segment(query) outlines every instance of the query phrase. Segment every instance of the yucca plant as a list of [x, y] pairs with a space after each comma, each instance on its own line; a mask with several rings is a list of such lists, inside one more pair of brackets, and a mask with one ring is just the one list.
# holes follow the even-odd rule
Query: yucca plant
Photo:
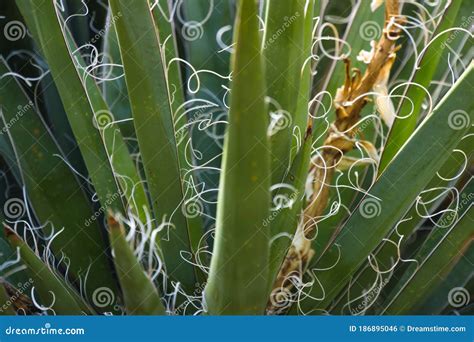
[[458, 0], [423, 1], [231, 0], [123, 0], [95, 1], [17, 0], [0, 4], [3, 29], [0, 69], [2, 212], [0, 311], [4, 314], [127, 314], [131, 315], [326, 314], [472, 314], [473, 217], [472, 146], [474, 116], [472, 44], [473, 2]]

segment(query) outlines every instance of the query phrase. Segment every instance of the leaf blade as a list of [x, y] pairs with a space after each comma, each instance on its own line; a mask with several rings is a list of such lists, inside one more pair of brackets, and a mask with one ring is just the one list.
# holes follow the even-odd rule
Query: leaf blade
[[9, 125], [8, 131], [15, 147], [16, 157], [21, 168], [22, 179], [28, 191], [29, 197], [39, 221], [46, 226], [42, 229], [47, 235], [65, 228], [52, 242], [51, 247], [57, 255], [63, 253], [69, 257], [71, 261], [70, 269], [73, 275], [77, 277], [80, 272], [88, 269], [91, 264], [90, 256], [95, 260], [90, 270], [90, 280], [87, 287], [91, 291], [103, 286], [117, 290], [105, 255], [106, 245], [100, 233], [100, 228], [89, 203], [75, 177], [67, 165], [59, 158], [62, 154], [38, 113], [34, 110], [34, 106], [15, 79], [6, 75], [10, 72], [3, 59], [0, 59], [0, 99], [2, 103], [2, 112]]
[[[391, 129], [383, 151], [379, 167], [379, 176], [384, 170], [388, 164], [394, 157], [404, 143], [408, 139], [415, 129], [421, 110], [423, 101], [428, 94], [422, 89], [428, 87], [436, 71], [438, 65], [441, 60], [441, 55], [442, 47], [450, 37], [445, 36], [432, 41], [432, 42], [423, 55], [416, 61], [418, 69], [411, 80], [412, 84], [408, 86], [406, 96], [411, 101], [402, 100], [398, 114], [400, 117], [396, 118]], [[434, 37], [451, 27], [459, 9], [462, 1], [458, 0], [453, 0], [444, 14], [442, 21], [437, 28], [435, 32]], [[408, 113], [412, 113], [408, 117], [404, 117]]]
[[[409, 207], [415, 196], [424, 188], [431, 178], [431, 173], [425, 172], [439, 169], [447, 158], [447, 155], [440, 155], [435, 147], [442, 146], [447, 149], [452, 149], [457, 145], [469, 128], [464, 126], [459, 129], [446, 124], [450, 113], [458, 109], [457, 98], [468, 96], [471, 90], [469, 85], [474, 83], [474, 63], [469, 68], [430, 116], [417, 130], [390, 165], [370, 190], [369, 195], [362, 201], [358, 211], [351, 216], [345, 225], [342, 233], [338, 235], [333, 244], [337, 248], [341, 248], [341, 257], [336, 265], [328, 272], [323, 272], [317, 277], [321, 288], [326, 290], [324, 298], [316, 304], [318, 309], [325, 309], [329, 303], [340, 291], [362, 262], [378, 244], [390, 229]], [[380, 201], [388, 203], [378, 216], [370, 217], [372, 225], [368, 225], [364, 206], [372, 203], [365, 201]], [[313, 310], [316, 306], [309, 300], [302, 300], [299, 309], [304, 310]], [[321, 265], [331, 265], [331, 259], [327, 260], [327, 254], [317, 262], [317, 267], [322, 268]], [[403, 201], [397, 191], [389, 191], [394, 187], [404, 187]], [[318, 298], [321, 294], [320, 287], [313, 287], [312, 296]], [[474, 115], [474, 103], [470, 102], [466, 111]], [[364, 243], [354, 244], [354, 235], [360, 239], [365, 238]], [[423, 154], [416, 154], [420, 149]], [[380, 227], [374, 231], [373, 226]], [[410, 168], [405, 167], [410, 164]]]
[[126, 240], [124, 230], [120, 223], [112, 216], [109, 213], [108, 221], [109, 231], [109, 235], [114, 255], [114, 261], [122, 289], [123, 293], [125, 307], [129, 315], [165, 315], [165, 309], [159, 295], [157, 290], [145, 273], [139, 261], [134, 254], [130, 246]]
[[119, 0], [114, 0], [110, 2], [113, 15], [121, 13], [122, 19], [116, 22], [116, 27], [134, 121], [135, 128], [142, 158], [155, 217], [159, 222], [170, 220], [174, 228], [163, 230], [160, 234], [160, 244], [168, 274], [172, 279], [180, 282], [187, 291], [191, 292], [195, 283], [194, 267], [182, 257], [182, 252], [192, 256], [187, 219], [181, 209], [183, 204], [184, 196], [181, 180], [181, 172], [175, 138], [174, 123], [170, 106], [170, 101], [158, 35], [147, 1], [137, 2], [131, 7], [129, 1]]
[[[219, 193], [216, 228], [216, 236], [208, 283], [205, 290], [205, 300], [209, 314], [262, 314], [266, 303], [268, 276], [269, 235], [262, 223], [269, 216], [270, 196], [270, 159], [267, 132], [268, 122], [264, 98], [265, 94], [263, 62], [261, 57], [257, 15], [258, 11], [256, 1], [252, 0], [244, 0], [239, 2], [239, 9], [235, 29], [235, 53], [233, 63], [233, 77], [228, 129], [225, 140], [220, 189]], [[239, 138], [245, 133], [246, 139]]]

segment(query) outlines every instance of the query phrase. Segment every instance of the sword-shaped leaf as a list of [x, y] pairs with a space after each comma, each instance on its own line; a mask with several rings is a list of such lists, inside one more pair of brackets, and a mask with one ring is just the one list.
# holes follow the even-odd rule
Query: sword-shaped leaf
[[[313, 298], [322, 297], [321, 301], [305, 298], [299, 303], [298, 308], [305, 312], [316, 309], [324, 310], [335, 296], [339, 293], [364, 260], [375, 248], [408, 209], [419, 192], [423, 190], [432, 177], [432, 170], [438, 170], [448, 157], [449, 153], [439, 153], [439, 147], [449, 151], [456, 147], [470, 127], [459, 127], [448, 124], [450, 113], [459, 109], [459, 98], [467, 97], [472, 91], [472, 85], [474, 81], [474, 62], [458, 81], [433, 112], [406, 143], [394, 160], [370, 190], [335, 240], [331, 249], [339, 251], [340, 258], [335, 261], [333, 253], [327, 253], [316, 263], [314, 284], [311, 290]], [[465, 108], [468, 113], [474, 114], [474, 103], [470, 103]], [[403, 188], [403, 192], [398, 191]]]
[[[3, 60], [0, 60], [0, 92], [1, 110], [9, 127], [8, 131], [14, 145], [17, 159], [21, 170], [22, 179], [28, 191], [29, 199], [40, 222], [45, 225], [43, 229], [47, 236], [64, 229], [52, 242], [51, 247], [58, 258], [63, 252], [70, 260], [70, 272], [76, 277], [90, 267], [87, 285], [90, 293], [97, 288], [106, 286], [112, 289], [116, 289], [114, 280], [110, 272], [109, 264], [105, 254], [106, 246], [100, 233], [100, 228], [90, 204], [83, 192], [76, 178], [66, 163], [60, 158], [62, 154], [40, 116], [36, 112], [33, 104], [26, 95], [14, 77], [8, 74], [10, 71]], [[26, 210], [26, 205], [21, 199], [22, 211]]]
[[159, 295], [157, 290], [150, 279], [146, 274], [143, 268], [126, 239], [124, 228], [113, 216], [109, 215], [108, 219], [109, 235], [113, 252], [114, 261], [123, 293], [125, 308], [128, 314], [133, 315], [165, 315], [165, 309]]
[[264, 224], [270, 213], [270, 154], [267, 134], [268, 120], [265, 103], [265, 92], [264, 71], [260, 43], [257, 4], [256, 0], [241, 0], [239, 6], [235, 29], [235, 54], [233, 58], [233, 70], [228, 131], [225, 140], [217, 214], [216, 234], [209, 278], [205, 291], [205, 302], [209, 313], [213, 315], [224, 314], [263, 314], [267, 298], [270, 231]]
[[195, 272], [190, 260], [192, 256], [187, 218], [184, 211], [185, 200], [181, 175], [181, 170], [176, 143], [173, 117], [170, 105], [170, 98], [158, 33], [147, 1], [111, 0], [110, 4], [113, 16], [121, 14], [121, 19], [115, 23], [133, 116], [135, 129], [145, 172], [155, 218], [159, 222], [170, 222], [172, 226], [161, 231], [159, 244], [162, 251], [168, 275], [172, 280], [180, 282], [186, 291], [191, 292], [195, 283]]

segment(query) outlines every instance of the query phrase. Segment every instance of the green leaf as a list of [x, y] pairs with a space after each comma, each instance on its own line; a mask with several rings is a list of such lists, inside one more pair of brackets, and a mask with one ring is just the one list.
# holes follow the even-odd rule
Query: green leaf
[[187, 292], [191, 292], [195, 283], [195, 274], [192, 264], [183, 258], [192, 259], [187, 218], [184, 214], [184, 195], [172, 113], [170, 106], [170, 99], [158, 34], [147, 1], [137, 2], [131, 7], [129, 1], [121, 0], [111, 0], [110, 4], [113, 16], [121, 14], [121, 19], [116, 22], [116, 26], [128, 91], [133, 113], [134, 123], [147, 180], [148, 187], [156, 220], [160, 223], [169, 222], [173, 225], [161, 231], [159, 244], [162, 251], [168, 275], [172, 280], [179, 281]]
[[171, 96], [171, 107], [174, 123], [179, 161], [184, 189], [184, 210], [189, 209], [196, 208], [197, 212], [188, 215], [188, 228], [192, 250], [195, 254], [199, 247], [200, 242], [204, 232], [201, 215], [204, 208], [196, 189], [197, 180], [192, 171], [193, 166], [192, 164], [193, 157], [188, 144], [190, 138], [187, 125], [188, 121], [186, 116], [180, 113], [184, 108], [184, 87], [181, 77], [180, 65], [176, 59], [179, 58], [177, 43], [174, 34], [173, 22], [169, 20], [170, 12], [168, 6], [160, 7], [158, 3], [152, 12], [158, 29], [162, 50], [164, 47], [164, 53], [167, 70], [168, 91]]
[[454, 226], [460, 217], [464, 216], [468, 210], [472, 207], [472, 202], [471, 197], [474, 192], [474, 180], [471, 178], [459, 194], [459, 197], [455, 198], [438, 221], [419, 248], [415, 255], [412, 259], [417, 260], [417, 263], [411, 263], [403, 270], [396, 285], [390, 289], [388, 297], [392, 296], [406, 284], [411, 276], [416, 272], [418, 267], [436, 247], [439, 243], [448, 233], [450, 228]]
[[[400, 277], [396, 274], [408, 265], [400, 262], [400, 257], [405, 259], [409, 257], [397, 255], [401, 250], [404, 255], [410, 237], [422, 224], [426, 220], [426, 216], [434, 217], [440, 205], [452, 191], [446, 191], [452, 182], [451, 178], [455, 178], [465, 167], [466, 159], [461, 153], [453, 152], [422, 192], [419, 197], [419, 202], [413, 204], [402, 220], [397, 223], [397, 227], [390, 234], [377, 248], [373, 255], [373, 259], [365, 264], [354, 277], [351, 282], [352, 286], [348, 287], [346, 292], [340, 296], [338, 304], [333, 307], [332, 312], [348, 309], [346, 298], [356, 298], [377, 310], [382, 298], [390, 290], [393, 283], [387, 285], [386, 282], [393, 277]], [[363, 295], [368, 289], [372, 289], [375, 283], [380, 294], [379, 298], [372, 296], [373, 301], [377, 299], [377, 305], [372, 301], [367, 301]], [[467, 135], [458, 145], [454, 151], [462, 151], [468, 156], [470, 148], [470, 139]], [[459, 198], [465, 201], [473, 191], [474, 182], [470, 181], [468, 187], [460, 193]], [[454, 217], [453, 213], [456, 208], [449, 208], [447, 213], [437, 222], [446, 227], [450, 217]], [[375, 263], [380, 270], [389, 270], [395, 268], [395, 273], [389, 272], [379, 273], [372, 267]], [[397, 281], [396, 289], [405, 282], [407, 278], [403, 278]], [[437, 228], [433, 231], [443, 232], [443, 228]], [[352, 302], [351, 306], [357, 306], [357, 302]], [[462, 216], [461, 209], [457, 215]], [[413, 272], [404, 272], [408, 275]], [[413, 270], [410, 265], [408, 270]], [[439, 196], [444, 192], [445, 196]], [[465, 205], [462, 209], [468, 209]]]
[[102, 82], [102, 91], [104, 98], [115, 117], [115, 119], [121, 121], [119, 126], [124, 138], [129, 139], [127, 142], [131, 150], [135, 151], [137, 147], [133, 139], [136, 138], [132, 119], [131, 106], [129, 101], [125, 78], [123, 73], [123, 69], [118, 40], [115, 28], [115, 22], [121, 18], [112, 15], [109, 9], [103, 47], [105, 63], [113, 64], [106, 70], [110, 72], [110, 77]]
[[[433, 79], [439, 82], [432, 82], [429, 91], [435, 104], [439, 99], [443, 97], [445, 93], [449, 90], [450, 86], [459, 75], [459, 70], [464, 70], [466, 66], [471, 62], [473, 53], [472, 44], [473, 35], [471, 30], [469, 35], [465, 30], [464, 32], [456, 31], [451, 31], [449, 35], [449, 39], [446, 43], [446, 47], [449, 51], [450, 63], [451, 67], [446, 68], [438, 67]], [[472, 5], [470, 2], [462, 1], [460, 9], [458, 11], [457, 16], [452, 26], [463, 28], [469, 30], [468, 26], [469, 20], [465, 13], [472, 13]], [[445, 65], [448, 63], [445, 60]]]
[[[11, 284], [26, 283], [28, 278], [24, 269], [25, 267], [18, 258], [16, 251], [12, 249], [8, 242], [6, 240], [2, 229], [0, 231], [0, 269], [1, 267], [0, 277], [4, 279]], [[10, 199], [15, 197], [17, 195], [12, 191], [12, 184], [14, 181], [10, 175], [8, 170], [9, 166], [0, 157], [0, 208], [4, 208], [4, 210], [0, 210], [0, 222], [6, 222], [5, 213], [8, 209], [7, 202]], [[19, 232], [23, 232], [23, 224], [19, 223], [16, 227]], [[9, 138], [3, 135], [6, 141]], [[12, 151], [13, 157], [14, 159], [15, 157]], [[18, 174], [18, 178], [20, 178], [20, 174]]]
[[290, 0], [286, 1], [270, 1], [267, 5], [263, 43], [263, 52], [266, 63], [266, 73], [267, 95], [270, 99], [270, 112], [280, 119], [273, 121], [271, 141], [272, 155], [272, 184], [276, 184], [281, 182], [290, 165], [290, 153], [293, 128], [296, 123], [301, 124], [300, 120], [296, 115], [298, 94], [300, 89], [301, 74], [305, 56], [304, 40], [303, 42], [305, 21], [304, 16], [305, 0]]
[[[444, 12], [451, 0], [443, 0], [438, 2], [435, 6], [427, 6], [422, 9], [414, 3], [404, 3], [402, 9], [402, 15], [408, 18], [417, 15], [427, 18], [430, 16], [438, 19], [427, 21], [424, 25], [414, 28], [409, 29], [411, 37], [405, 34], [400, 37], [400, 43], [401, 47], [397, 54], [397, 58], [393, 65], [390, 78], [393, 80], [407, 80], [411, 79], [413, 71], [413, 66], [415, 65], [418, 54], [431, 39], [441, 21], [442, 16]], [[391, 99], [396, 107], [402, 99], [394, 97]], [[449, 68], [438, 68], [444, 73]], [[439, 79], [436, 76], [432, 79]]]
[[[234, 10], [235, 4], [226, 0], [215, 0], [211, 3], [207, 0], [181, 1], [184, 20], [179, 21], [182, 25], [179, 31], [185, 59], [189, 62], [196, 71], [205, 70], [214, 72], [199, 72], [200, 86], [199, 90], [195, 89], [195, 81], [191, 82], [191, 89], [198, 92], [193, 93], [186, 86], [185, 91], [188, 112], [190, 134], [193, 148], [200, 156], [194, 160], [197, 168], [196, 174], [203, 187], [201, 196], [206, 204], [206, 214], [215, 219], [216, 214], [216, 200], [219, 183], [220, 172], [215, 172], [220, 166], [224, 132], [226, 127], [227, 113], [228, 109], [224, 103], [227, 97], [228, 77], [230, 70], [230, 63], [231, 47], [223, 50], [217, 38], [219, 33], [223, 43], [227, 46], [231, 46], [234, 17]], [[183, 74], [188, 82], [193, 79], [194, 70], [185, 66]], [[207, 228], [212, 230], [214, 220], [208, 220]], [[205, 101], [211, 102], [208, 107], [202, 106]], [[205, 128], [199, 127], [202, 122], [206, 122]], [[181, 68], [185, 65], [180, 62]]]
[[[87, 4], [82, 1], [69, 1], [67, 0], [63, 2], [65, 15], [67, 17], [73, 15], [68, 23], [75, 38], [77, 42], [81, 45], [89, 43], [90, 39], [90, 34], [91, 30], [88, 28], [94, 23], [91, 23], [90, 12], [94, 8], [90, 8], [95, 4], [91, 3]], [[89, 15], [84, 15], [85, 13], [89, 13]]]
[[[41, 79], [38, 84], [41, 89], [38, 98], [43, 100], [44, 109], [43, 116], [48, 123], [52, 133], [59, 147], [63, 152], [71, 166], [79, 173], [84, 175], [87, 174], [87, 169], [85, 165], [69, 122], [51, 73], [47, 72]], [[37, 109], [41, 112], [41, 107]]]
[[[4, 60], [0, 58], [0, 100], [2, 104], [2, 112], [9, 128], [8, 130], [15, 148], [16, 157], [21, 168], [22, 179], [28, 191], [28, 197], [41, 224], [45, 224], [43, 230], [47, 237], [62, 230], [51, 243], [51, 247], [58, 258], [63, 253], [71, 260], [70, 269], [71, 273], [77, 277], [91, 266], [87, 283], [88, 293], [100, 287], [106, 286], [116, 291], [116, 287], [104, 252], [106, 246], [100, 233], [100, 226], [96, 220], [90, 204], [81, 189], [74, 175], [66, 163], [60, 158], [61, 152], [41, 118], [36, 112], [33, 104], [28, 98], [12, 75], [7, 75], [9, 71]], [[22, 210], [26, 210], [25, 204], [21, 199]]]
[[416, 62], [417, 69], [412, 77], [404, 95], [406, 96], [399, 106], [398, 115], [394, 122], [385, 145], [379, 167], [379, 175], [383, 172], [389, 163], [414, 131], [420, 115], [423, 102], [428, 94], [423, 88], [428, 88], [439, 65], [442, 60], [442, 52], [446, 43], [449, 39], [449, 32], [441, 34], [452, 26], [462, 2], [462, 0], [453, 0], [448, 6], [442, 17], [442, 21], [438, 26], [430, 43]]
[[102, 138], [114, 172], [121, 187], [123, 193], [126, 197], [126, 202], [133, 213], [139, 217], [142, 223], [147, 221], [147, 215], [149, 212], [145, 188], [124, 139], [112, 113], [109, 109], [92, 75], [88, 73], [87, 67], [69, 31], [66, 30], [64, 34], [70, 51], [77, 51], [72, 56], [76, 64], [77, 69], [84, 84], [89, 102], [94, 112], [94, 125], [101, 133]]
[[3, 121], [0, 126], [2, 127], [2, 132], [0, 135], [0, 154], [3, 158], [5, 164], [7, 164], [9, 169], [12, 173], [18, 182], [20, 181], [20, 172], [15, 155], [15, 154], [8, 137], [3, 130], [4, 126]]
[[[420, 300], [416, 314], [425, 315], [436, 313], [441, 313], [446, 308], [453, 308], [453, 305], [459, 306], [461, 303], [454, 301], [456, 292], [462, 295], [462, 292], [467, 291], [469, 282], [472, 281], [473, 275], [472, 266], [474, 263], [474, 245], [471, 244], [466, 253], [460, 257], [460, 259], [449, 274], [444, 277], [443, 281], [431, 290], [427, 289], [428, 294], [425, 300]], [[434, 284], [430, 284], [432, 288]], [[466, 289], [463, 291], [462, 288]]]
[[100, 201], [103, 206], [119, 211], [125, 210], [121, 200], [119, 187], [116, 181], [100, 132], [94, 126], [94, 111], [87, 97], [86, 89], [72, 60], [59, 23], [54, 2], [46, 0], [32, 1], [33, 0], [21, 1], [16, 2], [30, 30], [35, 38], [48, 62], [52, 76], [56, 84], [74, 134], [76, 138], [91, 179]]
[[[80, 298], [77, 294], [73, 294], [74, 290], [68, 287], [65, 282], [59, 279], [49, 268], [14, 232], [7, 228], [5, 233], [13, 248], [18, 249], [21, 259], [27, 267], [30, 275], [33, 280], [34, 289], [37, 291], [42, 301], [37, 300], [42, 306], [51, 310], [58, 315], [82, 315], [87, 306], [85, 303], [78, 303], [76, 299]], [[91, 310], [86, 310], [85, 313], [91, 313]]]
[[309, 170], [312, 147], [312, 134], [311, 129], [307, 129], [302, 146], [296, 156], [289, 171], [284, 180], [285, 187], [280, 190], [274, 198], [274, 202], [279, 202], [279, 198], [284, 197], [285, 201], [289, 201], [291, 205], [275, 209], [270, 215], [271, 219], [265, 222], [270, 222], [271, 232], [273, 241], [270, 250], [270, 263], [269, 267], [270, 271], [270, 286], [272, 286], [289, 248], [301, 217], [305, 196], [305, 190], [306, 180]]
[[[168, 3], [163, 4], [157, 3], [152, 12], [158, 31], [161, 45], [163, 49], [167, 70], [169, 93], [172, 94], [171, 99], [171, 105], [173, 114], [176, 116], [178, 109], [184, 104], [184, 89], [181, 75], [180, 64], [172, 59], [179, 58], [177, 42], [174, 32], [173, 17], [170, 17], [170, 11]], [[183, 126], [187, 121], [185, 116], [182, 116], [179, 121], [174, 122], [176, 126], [179, 127]], [[149, 0], [150, 4], [154, 3], [154, 0]]]
[[310, 98], [312, 82], [312, 70], [313, 56], [312, 52], [313, 40], [313, 33], [314, 27], [313, 23], [314, 19], [314, 14], [315, 0], [310, 0], [305, 8], [304, 21], [304, 35], [303, 39], [304, 49], [302, 55], [305, 59], [303, 63], [303, 67], [301, 71], [301, 78], [299, 86], [300, 88], [298, 93], [297, 102], [295, 113], [295, 125], [293, 136], [292, 152], [296, 155], [299, 145], [304, 138], [308, 117], [309, 107], [308, 105]]
[[472, 211], [466, 213], [448, 232], [429, 254], [409, 280], [403, 287], [390, 301], [383, 312], [383, 314], [394, 315], [407, 314], [422, 303], [429, 293], [426, 289], [434, 288], [442, 283], [457, 262], [470, 247], [474, 239], [474, 227], [472, 224], [473, 218]]
[[[450, 150], [457, 146], [469, 127], [461, 127], [448, 124], [451, 119], [450, 114], [459, 109], [459, 98], [467, 98], [473, 89], [470, 85], [474, 83], [473, 63], [427, 119], [417, 130], [383, 174], [382, 174], [345, 225], [342, 231], [335, 239], [332, 249], [338, 249], [340, 257], [336, 263], [332, 253], [325, 253], [316, 264], [317, 269], [330, 268], [325, 271], [316, 271], [317, 281], [313, 285], [310, 292], [313, 298], [319, 298], [324, 293], [323, 299], [318, 301], [306, 298], [299, 303], [299, 308], [304, 312], [316, 309], [326, 309], [329, 303], [341, 290], [361, 264], [387, 234], [400, 217], [405, 213], [418, 193], [424, 189], [432, 177], [432, 170], [438, 170], [448, 157], [448, 153], [439, 153], [439, 149]], [[464, 108], [472, 117], [474, 111], [474, 102], [470, 101]], [[403, 193], [397, 190], [403, 188]], [[369, 208], [375, 209], [375, 214]]]
[[239, 6], [235, 29], [235, 53], [233, 63], [233, 79], [231, 93], [228, 131], [225, 140], [220, 189], [219, 193], [215, 242], [208, 282], [205, 291], [205, 299], [208, 312], [213, 315], [222, 314], [263, 314], [267, 298], [269, 246], [269, 232], [263, 223], [269, 217], [270, 197], [270, 154], [267, 134], [268, 120], [265, 102], [264, 70], [260, 48], [258, 12], [256, 0], [244, 0], [239, 2]]
[[143, 268], [126, 239], [124, 228], [114, 217], [109, 214], [108, 221], [109, 233], [116, 269], [123, 293], [124, 302], [126, 310], [129, 315], [165, 315], [165, 309], [159, 295], [157, 290], [150, 279], [145, 273]]

